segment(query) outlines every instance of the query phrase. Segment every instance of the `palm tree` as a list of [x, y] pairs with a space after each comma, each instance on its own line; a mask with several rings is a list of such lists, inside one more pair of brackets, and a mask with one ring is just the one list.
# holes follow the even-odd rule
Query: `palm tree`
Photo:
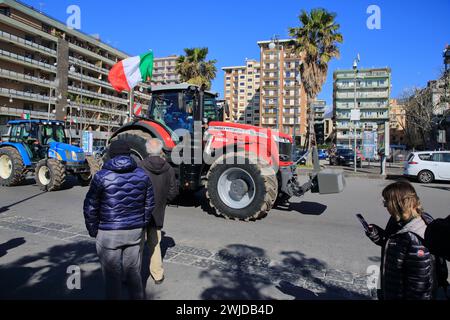
[[204, 48], [184, 48], [185, 56], [181, 56], [177, 59], [176, 68], [176, 72], [180, 75], [181, 81], [202, 86], [200, 85], [205, 84], [207, 89], [210, 89], [211, 85], [211, 80], [213, 80], [216, 76], [217, 69], [215, 65], [216, 60], [212, 60], [206, 61], [206, 57], [208, 53], [208, 48], [204, 47]]
[[[294, 42], [293, 51], [298, 54], [303, 58], [300, 66], [301, 82], [307, 95], [308, 127], [308, 149], [310, 150], [316, 144], [314, 128], [313, 111], [311, 108], [311, 104], [321, 90], [327, 76], [328, 64], [331, 59], [340, 55], [338, 44], [343, 42], [343, 36], [339, 31], [340, 25], [335, 22], [336, 14], [327, 11], [321, 8], [313, 9], [309, 13], [304, 10], [300, 13], [299, 18], [301, 25], [300, 27], [289, 28], [289, 35], [293, 38]], [[311, 156], [309, 156], [308, 161], [311, 165]]]

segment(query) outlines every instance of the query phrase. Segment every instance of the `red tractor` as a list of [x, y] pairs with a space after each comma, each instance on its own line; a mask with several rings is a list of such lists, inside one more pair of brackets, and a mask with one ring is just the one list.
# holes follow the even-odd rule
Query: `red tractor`
[[134, 117], [133, 121], [124, 125], [114, 133], [110, 140], [125, 140], [130, 146], [133, 156], [138, 160], [145, 158], [148, 154], [145, 143], [152, 138], [158, 138], [163, 142], [165, 155], [176, 171], [181, 192], [197, 191], [204, 186], [211, 206], [221, 215], [227, 218], [242, 220], [253, 220], [264, 217], [277, 202], [286, 203], [291, 196], [300, 196], [312, 189], [322, 193], [333, 193], [342, 191], [344, 184], [342, 174], [321, 172], [314, 174], [306, 184], [301, 185], [297, 182], [296, 165], [292, 161], [292, 137], [274, 130], [248, 125], [223, 122], [224, 112], [228, 113], [228, 106], [218, 107], [216, 103], [217, 95], [196, 86], [186, 84], [153, 87], [151, 91], [152, 97], [146, 117]]

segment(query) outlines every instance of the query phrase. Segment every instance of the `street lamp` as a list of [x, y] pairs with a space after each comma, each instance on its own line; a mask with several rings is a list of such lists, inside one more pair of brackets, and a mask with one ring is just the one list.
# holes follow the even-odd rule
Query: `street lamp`
[[357, 92], [356, 89], [356, 85], [358, 69], [358, 62], [360, 61], [360, 57], [359, 54], [358, 54], [353, 63], [354, 77], [354, 108], [353, 106], [354, 113], [353, 118], [354, 116], [354, 172], [358, 171], [357, 170], [357, 149], [356, 151], [357, 145], [357, 132], [356, 128], [357, 118], [357, 114], [356, 110], [358, 110], [357, 107], [357, 100], [356, 96]]

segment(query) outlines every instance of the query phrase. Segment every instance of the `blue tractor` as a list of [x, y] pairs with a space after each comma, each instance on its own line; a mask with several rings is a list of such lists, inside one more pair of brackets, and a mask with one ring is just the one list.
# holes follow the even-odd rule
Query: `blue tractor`
[[7, 122], [9, 129], [7, 135], [2, 137], [3, 141], [0, 144], [0, 184], [4, 186], [13, 186], [18, 185], [24, 180], [27, 173], [34, 171], [36, 181], [40, 188], [45, 191], [52, 191], [60, 189], [64, 182], [68, 174], [76, 175], [83, 185], [89, 184], [92, 174], [99, 170], [99, 165], [93, 157], [85, 155], [81, 148], [68, 144], [65, 132], [64, 123], [59, 121], [47, 120], [15, 120]]

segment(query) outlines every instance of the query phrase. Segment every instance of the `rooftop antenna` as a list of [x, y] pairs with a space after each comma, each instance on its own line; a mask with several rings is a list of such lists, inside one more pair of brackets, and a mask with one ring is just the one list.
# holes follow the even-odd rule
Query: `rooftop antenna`
[[42, 7], [46, 5], [45, 4], [44, 2], [40, 2], [39, 5], [39, 12], [42, 13]]

